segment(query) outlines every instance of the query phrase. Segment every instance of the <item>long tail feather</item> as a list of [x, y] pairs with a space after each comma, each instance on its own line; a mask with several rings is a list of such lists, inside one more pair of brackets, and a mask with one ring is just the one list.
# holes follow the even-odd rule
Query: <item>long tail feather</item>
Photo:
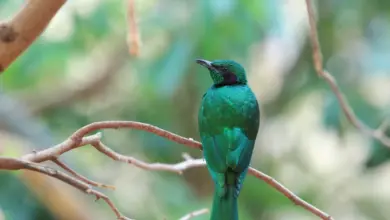
[[214, 196], [212, 209], [211, 216], [210, 220], [238, 220], [238, 214], [237, 197], [236, 188], [232, 185], [228, 185], [227, 188], [226, 194], [222, 197], [217, 194], [217, 192], [214, 193]]

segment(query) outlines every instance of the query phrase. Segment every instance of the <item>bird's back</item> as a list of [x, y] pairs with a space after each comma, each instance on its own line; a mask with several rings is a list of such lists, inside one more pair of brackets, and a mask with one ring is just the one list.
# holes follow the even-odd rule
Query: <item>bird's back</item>
[[255, 139], [258, 131], [260, 114], [257, 100], [251, 89], [245, 85], [233, 85], [235, 86], [212, 87], [207, 91], [202, 100], [198, 118], [199, 128], [201, 134], [210, 135], [219, 135], [224, 129], [237, 127], [242, 129], [246, 136], [251, 140]]
[[[212, 87], [207, 91], [203, 98], [200, 109], [199, 116], [199, 129], [204, 151], [204, 156], [207, 162], [209, 170], [216, 175], [216, 173], [225, 173], [230, 169], [237, 173], [245, 172], [249, 165], [259, 125], [259, 120], [260, 114], [257, 101], [255, 96], [249, 87], [245, 85], [233, 85], [235, 86]], [[212, 178], [216, 180], [217, 176]], [[246, 176], [243, 174], [242, 179]]]

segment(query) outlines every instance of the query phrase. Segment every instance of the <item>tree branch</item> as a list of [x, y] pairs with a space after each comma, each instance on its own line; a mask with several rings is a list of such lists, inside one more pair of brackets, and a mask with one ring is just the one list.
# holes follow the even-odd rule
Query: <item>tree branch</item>
[[65, 2], [65, 0], [28, 0], [20, 11], [9, 21], [0, 23], [0, 74], [24, 51], [28, 48], [35, 39], [40, 35], [57, 12]]
[[195, 141], [191, 138], [186, 138], [173, 133], [152, 125], [140, 122], [130, 121], [103, 121], [99, 122], [95, 122], [87, 125], [79, 129], [74, 133], [70, 136], [69, 140], [73, 140], [74, 141], [73, 145], [78, 145], [84, 136], [89, 133], [101, 129], [112, 129], [127, 128], [146, 131], [146, 132], [153, 133], [159, 136], [170, 140], [174, 142], [188, 146], [193, 148], [202, 149], [202, 145], [199, 141]]
[[205, 166], [205, 161], [202, 159], [195, 160], [193, 159], [186, 159], [185, 161], [175, 164], [152, 163], [147, 163], [143, 161], [133, 158], [134, 157], [125, 156], [115, 152], [111, 149], [104, 145], [101, 141], [97, 141], [97, 142], [91, 144], [97, 149], [97, 150], [111, 158], [116, 161], [124, 162], [130, 164], [132, 164], [137, 167], [145, 170], [162, 171], [175, 172], [173, 173], [181, 174], [186, 170], [190, 168], [198, 167], [202, 167]]
[[345, 115], [350, 123], [356, 128], [362, 131], [366, 135], [376, 139], [386, 146], [390, 148], [390, 138], [383, 133], [383, 129], [373, 129], [368, 126], [361, 121], [359, 119], [354, 112], [345, 96], [342, 92], [333, 76], [330, 73], [323, 69], [323, 64], [321, 48], [318, 38], [316, 22], [312, 5], [311, 0], [306, 0], [307, 9], [310, 28], [310, 37], [312, 48], [313, 64], [318, 75], [326, 81], [329, 85], [331, 89], [336, 96], [339, 103]]
[[39, 163], [45, 161], [49, 161], [55, 159], [64, 153], [67, 152], [72, 149], [77, 147], [87, 145], [93, 143], [101, 139], [101, 135], [102, 134], [98, 133], [97, 134], [85, 137], [82, 138], [80, 142], [77, 146], [73, 147], [73, 143], [74, 142], [69, 139], [68, 139], [61, 143], [49, 148], [40, 151], [27, 154], [21, 157], [22, 161], [23, 160]]
[[[58, 160], [59, 156], [75, 148], [90, 144], [100, 151], [114, 160], [130, 163], [140, 168], [148, 170], [169, 171], [181, 174], [184, 170], [194, 167], [205, 166], [205, 160], [186, 157], [184, 161], [176, 164], [162, 164], [158, 163], [150, 164], [115, 152], [106, 146], [100, 141], [101, 137], [99, 133], [91, 136], [84, 136], [89, 133], [101, 129], [131, 128], [145, 131], [193, 148], [203, 149], [201, 143], [148, 124], [130, 121], [105, 121], [92, 123], [79, 129], [62, 143], [47, 149], [25, 155], [18, 159], [14, 158], [0, 157], [0, 170], [16, 170], [25, 169], [39, 172], [60, 180], [86, 193], [95, 195], [97, 199], [103, 199], [110, 207], [119, 219], [129, 219], [122, 215], [112, 202], [106, 195], [91, 188], [91, 185], [103, 186], [101, 184], [91, 181], [77, 173]], [[27, 49], [36, 38], [40, 35], [57, 12], [65, 2], [65, 0], [29, 0], [19, 12], [9, 21], [0, 24], [0, 73], [6, 69], [21, 53]], [[310, 26], [310, 36], [313, 49], [313, 62], [318, 75], [328, 83], [335, 94], [347, 118], [356, 128], [361, 130], [366, 134], [379, 140], [385, 145], [390, 147], [390, 139], [384, 135], [382, 129], [371, 129], [358, 119], [341, 91], [332, 75], [323, 69], [321, 50], [318, 40], [316, 24], [312, 7], [310, 0], [306, 0]], [[251, 167], [248, 173], [266, 182], [296, 204], [302, 207], [323, 219], [331, 220], [332, 217], [301, 199], [271, 177]], [[135, 24], [134, 3], [129, 0], [129, 15], [132, 45], [138, 54], [138, 31]], [[49, 160], [53, 161], [75, 177], [51, 168], [42, 166], [37, 163]], [[199, 210], [181, 218], [188, 219], [205, 211]]]
[[194, 217], [196, 217], [207, 213], [210, 211], [206, 208], [202, 209], [201, 209], [190, 213], [180, 218], [180, 220], [189, 220], [193, 218]]
[[128, 32], [127, 41], [130, 55], [134, 56], [138, 56], [139, 54], [140, 40], [138, 28], [136, 19], [135, 10], [135, 0], [128, 0], [127, 13], [128, 28]]
[[[127, 156], [117, 153], [102, 143], [100, 133], [88, 136], [84, 136], [94, 131], [102, 129], [109, 129], [130, 128], [150, 132], [170, 140], [193, 148], [202, 149], [201, 143], [190, 138], [186, 138], [149, 124], [131, 121], [103, 121], [89, 124], [79, 129], [75, 132], [65, 141], [57, 145], [47, 149], [22, 156], [20, 160], [27, 163], [33, 162], [37, 163], [45, 161], [54, 161], [61, 155], [75, 148], [90, 144], [100, 152], [115, 160], [131, 164], [145, 170], [166, 171], [180, 174], [184, 171], [190, 168], [206, 166], [204, 159], [195, 159], [186, 154], [183, 155], [184, 161], [175, 164], [149, 163]], [[302, 207], [319, 217], [325, 220], [332, 220], [331, 216], [306, 202], [271, 177], [251, 167], [248, 173], [264, 181], [284, 195], [297, 205]], [[13, 161], [13, 158], [3, 158], [0, 161], [0, 169], [16, 170], [12, 165], [6, 161]], [[79, 179], [71, 178], [77, 180], [76, 188], [81, 188], [77, 184], [82, 183], [84, 188], [88, 184], [80, 180], [80, 175], [68, 169], [67, 171]], [[99, 198], [103, 198], [115, 213], [118, 217], [118, 212], [108, 198], [99, 194]], [[97, 195], [96, 191], [90, 194]], [[67, 184], [70, 181], [66, 178]]]
[[262, 180], [274, 188], [285, 196], [289, 199], [295, 204], [302, 207], [322, 219], [327, 220], [333, 220], [333, 218], [328, 214], [324, 212], [303, 200], [293, 193], [280, 183], [271, 177], [251, 167], [250, 167], [248, 171], [248, 173], [256, 177], [257, 178]]
[[102, 198], [106, 202], [116, 215], [118, 219], [125, 220], [130, 219], [124, 216], [123, 216], [108, 197], [102, 193], [92, 189], [90, 185], [68, 175], [67, 174], [49, 167], [42, 166], [36, 163], [24, 160], [14, 158], [0, 157], [0, 169], [5, 170], [18, 170], [25, 169], [41, 173], [50, 176], [68, 184], [76, 188], [85, 193], [95, 195], [97, 200]]
[[79, 174], [57, 158], [52, 160], [52, 161], [60, 167], [72, 175], [76, 178], [83, 182], [92, 186], [104, 188], [115, 190], [115, 186], [108, 185], [100, 183], [90, 180], [87, 178]]

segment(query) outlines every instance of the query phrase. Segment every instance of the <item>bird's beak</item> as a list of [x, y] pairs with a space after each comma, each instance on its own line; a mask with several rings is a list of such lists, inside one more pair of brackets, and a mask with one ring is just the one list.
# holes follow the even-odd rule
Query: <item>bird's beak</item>
[[213, 62], [209, 61], [202, 59], [197, 59], [196, 62], [201, 65], [209, 69], [214, 68], [212, 67], [212, 63]]

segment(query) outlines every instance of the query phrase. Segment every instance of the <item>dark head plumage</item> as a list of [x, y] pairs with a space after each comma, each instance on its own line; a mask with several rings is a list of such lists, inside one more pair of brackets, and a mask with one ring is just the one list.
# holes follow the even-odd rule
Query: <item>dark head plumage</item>
[[201, 65], [205, 67], [209, 70], [210, 74], [215, 86], [233, 85], [238, 84], [246, 84], [247, 82], [245, 70], [240, 64], [232, 60], [218, 60], [210, 61], [202, 59], [197, 59], [196, 62]]

